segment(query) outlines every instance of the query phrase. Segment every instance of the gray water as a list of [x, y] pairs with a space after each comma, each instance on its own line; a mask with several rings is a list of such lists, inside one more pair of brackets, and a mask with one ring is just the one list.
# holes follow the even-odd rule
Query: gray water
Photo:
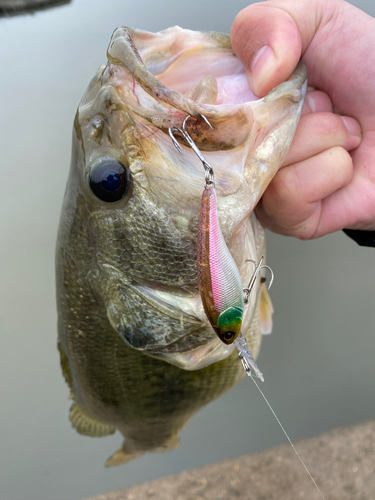
[[[56, 318], [54, 280], [54, 249], [60, 208], [69, 168], [72, 124], [78, 102], [95, 71], [106, 59], [106, 49], [112, 30], [122, 24], [155, 32], [176, 24], [186, 28], [229, 32], [232, 21], [238, 11], [247, 5], [246, 1], [106, 0], [73, 0], [73, 4], [32, 15], [2, 20], [0, 25], [1, 147], [1, 500], [74, 500], [153, 479], [169, 474], [284, 443], [285, 439], [250, 380], [246, 379], [231, 391], [196, 414], [181, 434], [181, 447], [172, 452], [145, 456], [123, 467], [104, 469], [104, 462], [122, 443], [120, 434], [100, 439], [79, 436], [68, 422], [68, 389], [61, 375], [56, 344]], [[266, 377], [263, 389], [293, 440], [309, 437], [336, 427], [365, 421], [375, 416], [374, 249], [360, 248], [340, 232], [312, 242], [304, 242], [268, 233], [268, 261], [277, 276], [271, 294], [275, 310], [273, 335], [265, 337], [258, 363]], [[351, 2], [375, 17], [375, 2]]]

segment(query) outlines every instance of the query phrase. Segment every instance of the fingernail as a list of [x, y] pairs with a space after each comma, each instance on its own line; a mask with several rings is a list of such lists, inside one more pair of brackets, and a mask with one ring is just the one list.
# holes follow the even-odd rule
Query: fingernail
[[311, 96], [307, 95], [306, 99], [309, 106], [312, 112], [315, 113], [316, 111], [316, 105], [315, 101]]
[[261, 94], [261, 90], [265, 82], [269, 79], [272, 67], [273, 67], [276, 61], [276, 57], [274, 52], [272, 48], [268, 45], [263, 45], [258, 51], [255, 55], [252, 62], [250, 70], [251, 70], [251, 77], [253, 86], [253, 90], [257, 96]]
[[347, 130], [350, 135], [361, 136], [361, 129], [359, 123], [354, 119], [350, 117], [345, 117], [341, 116], [342, 120]]
[[362, 138], [362, 132], [359, 123], [354, 119], [350, 117], [341, 117], [344, 124], [349, 134], [350, 134], [346, 142], [345, 148], [349, 151], [358, 147], [361, 142]]

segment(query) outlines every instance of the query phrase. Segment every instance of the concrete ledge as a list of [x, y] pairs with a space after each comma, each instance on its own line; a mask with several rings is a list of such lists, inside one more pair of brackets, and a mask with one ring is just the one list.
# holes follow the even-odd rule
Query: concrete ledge
[[[282, 445], [269, 450], [203, 467], [195, 470], [187, 471], [151, 482], [93, 497], [87, 500], [273, 500], [296, 500], [301, 499], [316, 500], [321, 498], [289, 445]], [[336, 429], [314, 438], [297, 442], [296, 447], [323, 493], [326, 500], [375, 500], [375, 421], [366, 423], [347, 428]]]

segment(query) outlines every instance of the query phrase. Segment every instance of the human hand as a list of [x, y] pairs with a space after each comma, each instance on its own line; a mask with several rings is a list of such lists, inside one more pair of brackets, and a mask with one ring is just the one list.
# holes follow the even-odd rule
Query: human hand
[[245, 67], [252, 90], [261, 97], [290, 76], [301, 56], [308, 70], [309, 85], [315, 87], [308, 92], [304, 111], [290, 150], [283, 165], [265, 192], [256, 209], [256, 214], [264, 226], [275, 232], [304, 239], [316, 238], [343, 228], [375, 230], [375, 19], [342, 0], [273, 0], [249, 6], [238, 14], [232, 26], [231, 36], [233, 48]]

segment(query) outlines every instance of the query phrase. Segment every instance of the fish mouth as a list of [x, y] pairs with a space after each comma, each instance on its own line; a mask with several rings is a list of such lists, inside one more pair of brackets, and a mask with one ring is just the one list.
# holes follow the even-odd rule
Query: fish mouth
[[[119, 94], [119, 98], [132, 113], [139, 132], [150, 145], [154, 141], [163, 141], [162, 136], [169, 138], [168, 129], [173, 126], [180, 127], [188, 114], [198, 119], [189, 123], [189, 134], [199, 149], [219, 155], [219, 151], [239, 151], [242, 147], [245, 151], [242, 161], [243, 174], [250, 191], [252, 210], [280, 166], [289, 148], [301, 113], [307, 86], [307, 70], [301, 61], [289, 79], [278, 86], [262, 99], [258, 99], [251, 91], [243, 65], [233, 52], [229, 35], [213, 32], [194, 32], [177, 26], [158, 33], [150, 33], [125, 27], [118, 28], [114, 31], [107, 52], [109, 65], [100, 77], [102, 82], [109, 83]], [[211, 123], [212, 129], [202, 119], [202, 114]]]

